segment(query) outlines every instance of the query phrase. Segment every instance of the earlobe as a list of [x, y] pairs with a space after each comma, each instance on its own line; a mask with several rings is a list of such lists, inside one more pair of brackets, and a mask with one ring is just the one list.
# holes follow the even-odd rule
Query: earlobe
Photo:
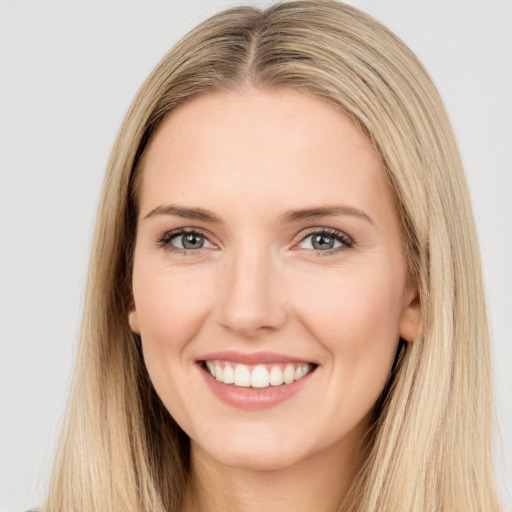
[[134, 309], [128, 313], [128, 322], [131, 330], [136, 334], [140, 335], [140, 331], [138, 318], [137, 311]]
[[408, 292], [404, 298], [404, 303], [400, 319], [400, 337], [410, 343], [419, 337], [421, 326], [421, 312], [419, 294], [417, 286], [411, 286], [408, 291]]

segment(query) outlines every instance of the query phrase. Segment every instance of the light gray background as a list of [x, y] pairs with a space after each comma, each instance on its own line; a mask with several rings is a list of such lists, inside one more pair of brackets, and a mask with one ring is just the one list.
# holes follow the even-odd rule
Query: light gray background
[[[154, 0], [52, 1], [0, 0], [0, 511], [22, 511], [39, 503], [43, 497], [66, 399], [78, 333], [93, 220], [104, 168], [117, 130], [135, 92], [149, 72], [174, 42], [202, 19], [236, 2], [226, 0], [160, 1]], [[348, 2], [377, 17], [404, 39], [421, 58], [441, 91], [458, 137], [473, 198], [481, 244], [494, 342], [498, 412], [504, 448], [500, 471], [507, 507], [512, 507], [512, 376], [512, 310], [510, 297], [512, 275], [512, 0], [353, 0]], [[270, 2], [248, 0], [252, 5], [263, 6]]]

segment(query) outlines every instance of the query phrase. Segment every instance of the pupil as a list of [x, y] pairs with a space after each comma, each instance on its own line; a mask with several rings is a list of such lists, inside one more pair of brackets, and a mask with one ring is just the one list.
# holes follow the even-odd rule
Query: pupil
[[334, 244], [334, 240], [333, 237], [326, 235], [318, 234], [313, 237], [313, 242], [312, 244], [315, 249], [328, 249], [332, 248]]
[[183, 247], [189, 249], [194, 249], [201, 248], [204, 244], [204, 238], [195, 234], [191, 233], [186, 235], [183, 238]]

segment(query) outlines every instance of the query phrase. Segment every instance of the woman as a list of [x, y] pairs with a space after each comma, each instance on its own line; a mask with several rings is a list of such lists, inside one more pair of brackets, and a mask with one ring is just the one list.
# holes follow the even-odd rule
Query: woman
[[276, 5], [263, 12], [248, 8], [234, 9], [213, 17], [183, 39], [160, 63], [136, 96], [115, 143], [105, 180], [92, 257], [80, 348], [72, 392], [46, 510], [273, 510], [499, 510], [492, 470], [490, 421], [492, 417], [487, 326], [474, 225], [458, 152], [439, 95], [412, 52], [384, 27], [355, 9], [330, 1], [300, 1]]

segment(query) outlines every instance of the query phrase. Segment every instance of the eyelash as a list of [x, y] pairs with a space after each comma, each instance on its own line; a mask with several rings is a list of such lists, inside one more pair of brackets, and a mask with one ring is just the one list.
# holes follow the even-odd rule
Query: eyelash
[[172, 245], [171, 242], [174, 239], [184, 235], [191, 234], [202, 237], [206, 240], [209, 240], [205, 233], [200, 230], [196, 228], [179, 228], [165, 233], [157, 242], [157, 246], [165, 249], [172, 253], [182, 254], [189, 256], [197, 254], [201, 249], [183, 249]]
[[[311, 249], [315, 256], [324, 256], [331, 255], [350, 248], [354, 247], [354, 240], [343, 232], [330, 228], [319, 228], [310, 230], [306, 233], [301, 235], [296, 244], [302, 243], [310, 237], [314, 235], [318, 235], [333, 238], [336, 242], [342, 243], [340, 247], [325, 250]], [[203, 248], [197, 249], [183, 249], [172, 245], [171, 240], [188, 234], [192, 234], [208, 240], [207, 234], [196, 228], [180, 228], [165, 233], [162, 237], [158, 239], [156, 245], [161, 248], [165, 248], [168, 252], [190, 256], [196, 255]]]
[[297, 243], [303, 242], [314, 235], [318, 235], [331, 238], [342, 244], [339, 247], [325, 250], [311, 249], [316, 256], [325, 256], [332, 255], [344, 250], [352, 248], [354, 245], [354, 240], [343, 232], [330, 228], [315, 229], [312, 229], [306, 233], [301, 235], [301, 236]]

